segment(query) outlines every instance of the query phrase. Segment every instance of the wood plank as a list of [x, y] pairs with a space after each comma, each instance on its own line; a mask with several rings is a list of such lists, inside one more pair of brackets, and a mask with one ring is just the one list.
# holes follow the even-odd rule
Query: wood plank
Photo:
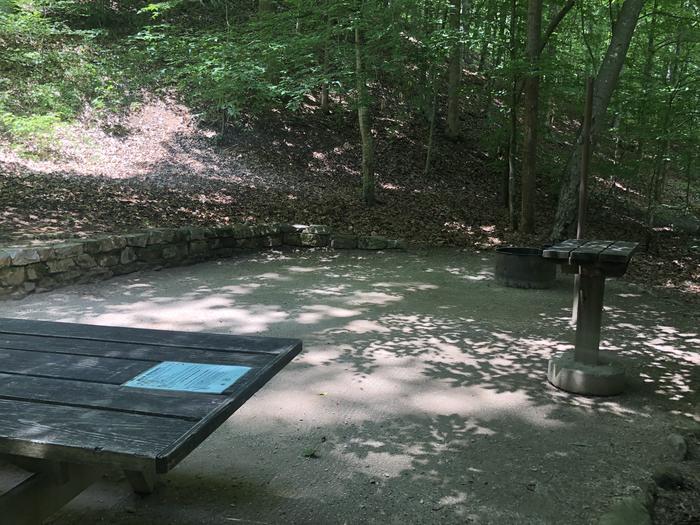
[[544, 249], [542, 256], [549, 259], [556, 259], [569, 260], [570, 252], [589, 241], [577, 239], [571, 239], [569, 240], [563, 241], [552, 246]]
[[570, 255], [570, 262], [579, 264], [594, 263], [598, 261], [599, 255], [608, 247], [614, 243], [614, 241], [606, 240], [595, 240], [587, 242], [581, 246], [573, 250]]
[[[126, 470], [150, 470], [165, 472], [177, 464], [301, 351], [301, 341], [290, 339], [255, 338], [221, 335], [129, 329], [19, 320], [0, 320], [0, 331], [8, 344], [25, 345], [24, 349], [0, 349], [0, 383], [8, 383], [0, 391], [0, 452], [59, 461], [108, 463]], [[245, 355], [252, 356], [258, 365], [220, 396], [221, 402], [206, 410], [207, 394], [202, 394], [121, 388], [117, 386], [154, 365], [152, 351], [161, 352], [170, 360], [179, 352], [194, 356], [218, 351], [222, 356], [236, 354], [238, 346], [250, 344], [252, 338], [258, 343], [256, 351], [241, 350]], [[49, 399], [61, 380], [75, 384], [75, 390], [70, 389]], [[178, 408], [173, 400], [178, 396], [199, 400]], [[54, 341], [54, 351], [39, 351], [41, 340], [49, 345]], [[107, 352], [114, 355], [74, 355], [76, 348], [80, 351], [96, 353]], [[206, 414], [197, 421], [183, 412], [201, 416], [200, 408]], [[20, 400], [25, 396], [35, 396], [35, 402]], [[167, 339], [173, 334], [184, 334], [181, 338]], [[150, 410], [160, 410], [159, 414], [144, 413]], [[138, 354], [149, 359], [134, 359]], [[130, 411], [124, 411], [125, 405], [131, 405]], [[94, 327], [100, 333], [95, 338]], [[145, 342], [137, 340], [144, 335]]]
[[186, 434], [193, 426], [192, 422], [170, 418], [132, 414], [94, 409], [88, 409], [0, 399], [0, 453], [76, 463], [97, 463], [108, 464], [128, 470], [138, 470], [154, 467], [155, 458]]
[[179, 418], [191, 421], [197, 421], [205, 416], [226, 400], [225, 396], [209, 394], [192, 395], [182, 392], [175, 392], [160, 390], [137, 389], [115, 385], [20, 375], [11, 375], [0, 373], [0, 399], [39, 402], [48, 404], [87, 408], [98, 408], [135, 414], [156, 415]]
[[71, 354], [76, 355], [150, 361], [154, 363], [165, 361], [176, 361], [238, 365], [253, 367], [260, 366], [266, 363], [274, 356], [266, 353], [243, 353], [232, 351], [216, 351], [174, 347], [165, 347], [153, 345], [142, 345], [135, 343], [130, 343], [61, 338], [48, 338], [44, 336], [9, 334], [0, 334], [0, 348], [20, 350]]
[[261, 353], [279, 354], [291, 349], [298, 341], [294, 339], [247, 336], [235, 336], [228, 334], [221, 334], [159, 330], [57, 322], [2, 318], [0, 322], [0, 333], [36, 335], [57, 338], [84, 339], [94, 341], [106, 341], [166, 347], [212, 350], [228, 352]]
[[226, 402], [218, 407], [207, 416], [195, 424], [182, 436], [159, 455], [156, 464], [156, 472], [164, 473], [173, 468], [203, 441], [208, 436], [225, 421], [297, 355], [302, 351], [302, 341], [297, 341], [296, 345], [289, 351], [276, 357], [266, 366], [258, 369], [252, 370], [225, 392], [232, 396]]
[[625, 241], [616, 241], [615, 243], [605, 249], [599, 256], [599, 261], [604, 262], [627, 264], [638, 247], [640, 243]]
[[0, 373], [4, 373], [68, 379], [120, 385], [130, 379], [153, 366], [153, 362], [143, 361], [97, 357], [77, 356], [66, 354], [0, 349]]

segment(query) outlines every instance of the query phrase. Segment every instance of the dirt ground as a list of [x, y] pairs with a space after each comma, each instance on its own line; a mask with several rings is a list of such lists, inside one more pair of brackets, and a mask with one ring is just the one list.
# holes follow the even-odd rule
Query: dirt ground
[[667, 434], [697, 425], [699, 351], [698, 312], [677, 303], [649, 296], [621, 281], [607, 282], [602, 348], [619, 353], [627, 368], [628, 385], [624, 394], [613, 398], [590, 398], [559, 392], [545, 381], [547, 358], [572, 347], [573, 331], [568, 323], [572, 283], [562, 276], [552, 290], [522, 290], [499, 287], [493, 280], [491, 255], [447, 249], [401, 253], [277, 252], [121, 277], [95, 285], [77, 286], [0, 305], [0, 316], [170, 329], [302, 338], [305, 350], [184, 461], [161, 480], [157, 493], [145, 498], [135, 496], [118, 472], [88, 489], [50, 522], [54, 525], [76, 525], [86, 523], [180, 525], [242, 523], [344, 524], [389, 523], [570, 524], [592, 524], [617, 500], [632, 493], [662, 459]]

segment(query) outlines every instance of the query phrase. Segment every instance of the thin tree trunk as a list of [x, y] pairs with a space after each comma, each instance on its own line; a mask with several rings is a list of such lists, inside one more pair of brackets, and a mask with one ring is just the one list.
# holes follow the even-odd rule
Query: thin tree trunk
[[687, 159], [685, 170], [686, 185], [685, 194], [685, 209], [688, 210], [690, 209], [691, 183], [693, 178], [692, 173], [693, 173], [692, 169], [693, 167], [694, 155], [689, 151]]
[[654, 163], [654, 170], [648, 186], [647, 215], [647, 237], [646, 242], [647, 250], [651, 250], [654, 239], [654, 225], [657, 208], [661, 204], [668, 170], [668, 157], [670, 152], [671, 142], [669, 135], [673, 121], [673, 106], [679, 83], [678, 67], [680, 58], [681, 42], [680, 38], [676, 41], [674, 53], [666, 73], [666, 89], [668, 93], [661, 131], [659, 135], [660, 141]]
[[[596, 136], [601, 129], [610, 100], [619, 79], [620, 73], [642, 8], [645, 0], [625, 0], [617, 20], [607, 52], [597, 74], [594, 86], [593, 117], [591, 132], [592, 137]], [[577, 141], [563, 176], [557, 210], [551, 235], [551, 239], [558, 240], [562, 239], [570, 232], [576, 216], [577, 202], [577, 195], [580, 173], [582, 136], [580, 132]]]
[[424, 175], [428, 175], [430, 171], [432, 160], [432, 154], [434, 141], [435, 127], [437, 104], [437, 93], [438, 95], [437, 82], [435, 85], [433, 92], [432, 105], [429, 122], [429, 132], [428, 136], [426, 157], [424, 169]]
[[488, 5], [489, 5], [486, 16], [485, 23], [487, 27], [487, 32], [485, 37], [482, 42], [482, 46], [480, 52], [478, 67], [478, 72], [482, 72], [485, 65], [488, 53], [488, 47], [493, 38], [493, 29], [496, 11], [495, 2], [489, 2]]
[[[639, 126], [641, 130], [646, 130], [648, 125], [649, 113], [646, 109], [649, 102], [650, 95], [652, 88], [652, 73], [655, 54], [656, 14], [657, 0], [654, 0], [651, 13], [650, 26], [647, 37], [647, 41], [644, 65], [642, 71], [642, 94], [638, 101], [637, 112], [639, 116]], [[641, 175], [641, 169], [644, 164], [644, 158], [647, 145], [647, 141], [642, 138], [638, 144], [637, 177]]]
[[498, 33], [496, 39], [497, 45], [493, 66], [498, 67], [502, 65], [504, 59], [504, 55], [507, 48], [505, 37], [506, 25], [506, 20], [508, 11], [503, 7], [499, 9], [498, 22]]
[[[451, 138], [457, 138], [460, 132], [459, 119], [459, 91], [461, 72], [461, 44], [458, 40], [453, 46], [450, 53], [448, 75], [448, 84], [447, 135]], [[451, 0], [451, 8], [449, 18], [449, 25], [451, 30], [455, 32], [460, 32], [461, 4], [461, 0]]]
[[536, 159], [537, 151], [538, 107], [539, 99], [539, 55], [541, 32], [542, 0], [529, 0], [528, 9], [527, 47], [526, 51], [530, 69], [525, 81], [524, 151], [521, 190], [521, 213], [520, 230], [526, 233], [534, 232], [535, 224]]
[[373, 146], [370, 124], [368, 92], [366, 81], [366, 75], [364, 65], [364, 41], [363, 34], [359, 26], [356, 25], [355, 30], [356, 85], [357, 93], [357, 103], [358, 121], [360, 133], [362, 149], [362, 199], [367, 206], [373, 206], [375, 203], [375, 186], [374, 179]]
[[519, 85], [518, 76], [515, 69], [515, 63], [517, 56], [517, 0], [511, 0], [510, 25], [509, 24], [510, 40], [510, 47], [509, 52], [512, 71], [509, 116], [509, 132], [507, 152], [507, 176], [505, 186], [505, 192], [504, 200], [508, 211], [509, 223], [512, 229], [516, 229], [515, 199], [516, 183], [516, 171], [515, 166], [516, 160], [517, 138], [517, 119], [518, 91]]

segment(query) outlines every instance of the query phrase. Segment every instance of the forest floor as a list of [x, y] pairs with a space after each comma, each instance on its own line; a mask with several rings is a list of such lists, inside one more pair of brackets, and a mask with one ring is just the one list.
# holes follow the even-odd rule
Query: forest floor
[[[24, 238], [76, 236], [97, 232], [118, 232], [150, 227], [221, 224], [244, 221], [328, 224], [338, 230], [403, 238], [414, 246], [453, 246], [484, 250], [503, 245], [543, 245], [547, 240], [557, 195], [540, 188], [538, 195], [537, 235], [525, 236], [511, 231], [499, 197], [502, 167], [480, 147], [487, 117], [479, 113], [468, 114], [464, 137], [456, 143], [437, 136], [431, 171], [424, 175], [425, 132], [387, 117], [376, 119], [376, 152], [379, 205], [367, 209], [359, 199], [360, 153], [353, 122], [348, 123], [348, 115], [303, 114], [296, 117], [274, 118], [227, 130], [223, 141], [216, 131], [200, 126], [191, 109], [165, 98], [147, 97], [129, 111], [106, 122], [86, 116], [77, 123], [63, 127], [51, 138], [37, 141], [22, 151], [0, 140], [0, 242], [16, 242]], [[671, 294], [680, 300], [700, 301], [700, 253], [692, 236], [663, 231], [654, 250], [636, 255], [625, 278], [650, 290]], [[646, 234], [626, 188], [608, 188], [600, 181], [594, 185], [590, 213], [590, 237], [641, 240]], [[558, 150], [543, 148], [544, 163], [553, 162], [568, 149], [563, 142]]]

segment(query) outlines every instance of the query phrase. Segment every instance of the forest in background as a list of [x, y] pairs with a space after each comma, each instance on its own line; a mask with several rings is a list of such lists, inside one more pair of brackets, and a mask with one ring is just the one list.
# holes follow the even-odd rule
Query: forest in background
[[[363, 210], [394, 209], [392, 221], [416, 227], [408, 217], [414, 204], [393, 207], [392, 189], [406, 187], [413, 193], [443, 191], [429, 198], [445, 229], [464, 229], [491, 224], [508, 240], [546, 240], [566, 238], [574, 233], [583, 142], [581, 127], [587, 78], [593, 78], [591, 185], [589, 220], [592, 233], [627, 235], [643, 242], [652, 255], [672, 251], [670, 271], [696, 278], [699, 182], [697, 177], [700, 136], [700, 6], [693, 0], [510, 0], [417, 0], [165, 1], [0, 0], [0, 133], [9, 148], [27, 158], [51, 157], [57, 130], [76, 121], [98, 126], [115, 136], [128, 133], [117, 117], [142, 104], [146, 94], [172, 97], [191, 109], [198, 124], [212, 130], [222, 147], [255, 132], [254, 149], [273, 155], [284, 133], [319, 135], [329, 150], [354, 150], [342, 169], [356, 191], [351, 197]], [[455, 218], [440, 215], [439, 208], [477, 207]], [[3, 205], [11, 208], [16, 195], [4, 180]], [[354, 226], [371, 230], [379, 212], [368, 211], [372, 219]], [[465, 244], [453, 234], [436, 244]], [[461, 203], [453, 194], [460, 190], [473, 195]], [[305, 182], [333, 189], [319, 177]], [[309, 144], [303, 140], [289, 143], [295, 150]], [[391, 165], [400, 176], [386, 175]]]

